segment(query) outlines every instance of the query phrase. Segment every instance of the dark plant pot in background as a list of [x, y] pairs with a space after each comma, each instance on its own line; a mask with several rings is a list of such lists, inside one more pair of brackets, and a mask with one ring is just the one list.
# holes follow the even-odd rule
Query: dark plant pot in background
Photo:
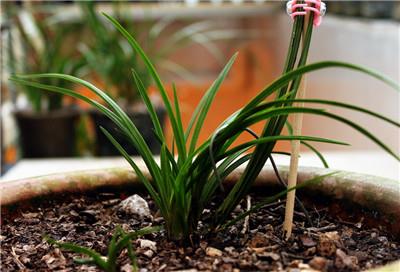
[[[90, 115], [95, 127], [95, 138], [96, 136], [95, 154], [99, 156], [120, 156], [120, 153], [108, 139], [101, 130], [100, 127], [104, 128], [111, 133], [126, 151], [131, 155], [139, 155], [137, 151], [111, 120], [103, 114], [97, 111], [91, 111]], [[128, 110], [127, 113], [140, 132], [153, 154], [160, 154], [160, 145], [154, 133], [154, 128], [149, 113], [146, 111], [136, 111]], [[164, 128], [166, 113], [165, 108], [159, 107], [156, 110], [157, 115], [162, 127]]]
[[15, 115], [18, 126], [22, 157], [27, 158], [65, 157], [70, 157], [75, 155], [76, 145], [76, 133], [75, 135], [76, 124], [80, 115], [79, 111], [75, 109], [62, 109], [64, 110], [54, 111], [47, 113], [34, 113], [30, 111], [16, 111]]

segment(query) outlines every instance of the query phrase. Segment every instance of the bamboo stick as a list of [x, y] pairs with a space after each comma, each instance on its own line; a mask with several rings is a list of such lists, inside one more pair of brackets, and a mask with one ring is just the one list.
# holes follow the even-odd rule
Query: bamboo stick
[[[295, 140], [291, 142], [291, 155], [289, 171], [288, 180], [288, 184], [287, 188], [291, 188], [297, 185], [297, 176], [299, 160], [300, 148], [300, 140]], [[290, 238], [292, 232], [293, 226], [293, 220], [295, 201], [295, 196], [296, 190], [291, 190], [287, 195], [286, 205], [285, 212], [285, 218], [283, 226], [283, 229], [286, 240]], [[303, 113], [298, 113], [294, 115], [293, 126], [293, 135], [301, 135], [302, 127]], [[307, 81], [306, 83], [306, 76], [304, 75], [301, 82], [297, 96], [298, 99], [302, 99], [305, 98]], [[303, 37], [302, 42], [302, 47], [304, 47], [304, 37], [309, 18], [308, 13], [304, 19], [304, 26], [302, 32]], [[296, 103], [298, 107], [303, 107], [303, 103]]]

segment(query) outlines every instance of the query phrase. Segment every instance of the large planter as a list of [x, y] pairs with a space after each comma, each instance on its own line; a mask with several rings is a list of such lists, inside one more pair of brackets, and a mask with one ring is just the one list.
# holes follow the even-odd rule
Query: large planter
[[19, 135], [21, 147], [22, 155], [25, 158], [67, 157], [75, 156], [76, 146], [76, 123], [80, 115], [80, 111], [73, 109], [64, 109], [45, 113], [34, 113], [30, 111], [16, 111], [15, 114], [16, 119], [19, 130]]
[[[91, 111], [90, 115], [95, 127], [95, 154], [99, 156], [121, 156], [118, 151], [101, 130], [100, 126], [111, 132], [124, 149], [131, 155], [138, 155], [137, 151], [109, 118], [103, 114], [97, 111]], [[136, 111], [128, 110], [127, 113], [140, 132], [153, 154], [160, 154], [160, 145], [154, 133], [154, 128], [149, 114], [147, 110]], [[163, 107], [156, 108], [156, 112], [162, 126], [164, 126], [164, 123], [166, 112]]]
[[[400, 222], [400, 201], [399, 182], [383, 178], [346, 172], [341, 172], [335, 176], [325, 178], [321, 183], [306, 187], [298, 192], [316, 204], [322, 204], [337, 213], [339, 208], [341, 219], [356, 212], [366, 214], [364, 223], [375, 227], [378, 223], [392, 231], [395, 236], [400, 237], [400, 231], [398, 227]], [[102, 191], [114, 191], [133, 192], [143, 187], [132, 170], [128, 168], [114, 168], [110, 169], [76, 172], [0, 183], [0, 189], [2, 193], [1, 203], [3, 215], [23, 206], [32, 204], [45, 198], [54, 198], [61, 194], [70, 193], [79, 193], [97, 190]], [[254, 186], [259, 190], [268, 190], [279, 185], [271, 168], [265, 167], [258, 177]], [[311, 178], [331, 172], [333, 170], [316, 168], [301, 168], [298, 177], [300, 183]], [[226, 179], [227, 184], [233, 184], [242, 173], [243, 168], [239, 168]], [[396, 271], [400, 264], [396, 263], [383, 267], [380, 271]], [[287, 177], [288, 172], [286, 167], [280, 167], [280, 171], [283, 177]], [[372, 213], [373, 217], [372, 220], [368, 220]], [[144, 169], [144, 165], [139, 163]]]

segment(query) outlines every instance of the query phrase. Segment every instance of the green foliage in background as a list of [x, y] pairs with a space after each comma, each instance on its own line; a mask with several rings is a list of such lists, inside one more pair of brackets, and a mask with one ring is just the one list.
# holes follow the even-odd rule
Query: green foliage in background
[[89, 36], [92, 40], [80, 45], [82, 53], [85, 59], [90, 72], [94, 72], [95, 76], [100, 78], [106, 85], [106, 89], [114, 91], [113, 98], [125, 98], [129, 104], [137, 99], [138, 93], [133, 85], [132, 78], [126, 75], [126, 67], [135, 67], [143, 80], [146, 87], [150, 86], [150, 77], [145, 71], [144, 67], [139, 61], [134, 51], [124, 45], [126, 43], [115, 29], [108, 29], [102, 20], [95, 11], [95, 3], [92, 1], [79, 2], [82, 12], [83, 20], [93, 36]]
[[[86, 60], [87, 68], [102, 80], [112, 98], [130, 105], [140, 98], [139, 91], [135, 85], [131, 76], [127, 76], [126, 67], [133, 68], [140, 78], [145, 90], [151, 85], [152, 79], [139, 55], [120, 34], [118, 30], [110, 26], [96, 11], [96, 3], [92, 1], [80, 2], [83, 23], [91, 30], [90, 40], [80, 45], [80, 49]], [[138, 38], [155, 65], [164, 71], [173, 73], [187, 80], [196, 80], [196, 76], [176, 61], [172, 61], [169, 57], [183, 48], [196, 44], [201, 46], [217, 60], [222, 61], [224, 57], [222, 52], [214, 42], [224, 40], [232, 40], [239, 37], [250, 36], [255, 33], [248, 30], [247, 33], [239, 29], [214, 30], [216, 24], [211, 21], [190, 22], [178, 28], [169, 35], [162, 35], [169, 27], [173, 27], [174, 20], [170, 18], [155, 21], [148, 19], [138, 22], [131, 18], [123, 15], [122, 10], [124, 6], [118, 1], [114, 1], [112, 5], [113, 11], [117, 19], [128, 32], [133, 33]]]
[[[50, 25], [42, 18], [42, 14], [31, 9], [27, 10], [24, 9], [14, 14], [9, 8], [9, 15], [16, 28], [16, 32], [10, 31], [10, 37], [7, 51], [10, 59], [9, 70], [13, 73], [41, 73], [49, 71], [53, 71], [59, 73], [65, 73], [73, 75], [77, 74], [78, 70], [82, 67], [83, 63], [79, 57], [65, 47], [65, 42], [71, 34], [76, 33], [78, 26], [73, 24], [65, 25]], [[43, 92], [38, 92], [33, 87], [26, 86], [21, 86], [22, 90], [26, 95], [30, 103], [31, 108], [36, 112], [43, 112], [55, 110], [62, 108], [62, 94]], [[54, 78], [45, 80], [45, 83], [65, 87], [70, 87], [71, 83]], [[18, 52], [18, 41], [22, 47], [22, 52]]]

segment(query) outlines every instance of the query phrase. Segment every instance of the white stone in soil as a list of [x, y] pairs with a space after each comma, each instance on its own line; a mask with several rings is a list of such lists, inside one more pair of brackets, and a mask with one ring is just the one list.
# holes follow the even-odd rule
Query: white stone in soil
[[119, 209], [126, 213], [126, 214], [135, 215], [142, 219], [145, 218], [151, 218], [151, 215], [149, 207], [147, 202], [143, 198], [136, 194], [134, 195], [129, 197], [122, 201], [119, 205]]
[[120, 267], [120, 272], [131, 272], [133, 271], [132, 266], [130, 263], [128, 263], [124, 264], [124, 265]]
[[150, 250], [145, 250], [147, 251], [143, 252], [143, 256], [144, 255], [149, 258], [152, 258], [154, 255], [154, 251], [153, 251], [149, 249]]
[[340, 249], [337, 249], [336, 252], [335, 265], [338, 269], [343, 270], [357, 270], [358, 266], [358, 261], [357, 257], [353, 256], [348, 256], [345, 252]]
[[155, 252], [157, 251], [156, 242], [150, 240], [144, 239], [138, 239], [140, 249], [141, 248], [145, 248], [150, 249]]
[[216, 248], [212, 247], [207, 247], [206, 250], [206, 255], [210, 256], [211, 257], [217, 257], [222, 256], [222, 251]]

